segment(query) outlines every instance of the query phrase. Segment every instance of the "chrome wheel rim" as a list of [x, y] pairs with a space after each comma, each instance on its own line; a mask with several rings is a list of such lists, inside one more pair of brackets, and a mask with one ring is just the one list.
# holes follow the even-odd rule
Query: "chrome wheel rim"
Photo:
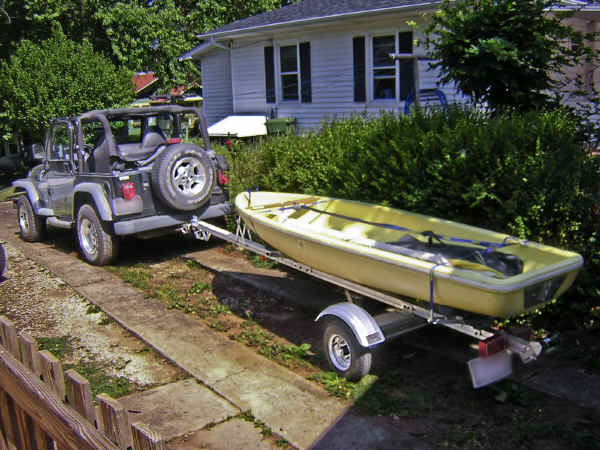
[[328, 351], [330, 359], [335, 368], [341, 371], [346, 371], [350, 368], [352, 357], [350, 347], [346, 340], [341, 335], [332, 335], [329, 340], [328, 345]]
[[30, 229], [30, 225], [29, 218], [27, 212], [24, 207], [20, 206], [18, 213], [19, 221], [19, 225], [23, 233], [27, 234], [28, 233]]
[[206, 176], [204, 168], [200, 159], [193, 157], [186, 157], [177, 161], [172, 170], [172, 183], [178, 192], [188, 197], [192, 197], [200, 193], [203, 189], [206, 183]]
[[98, 245], [98, 233], [96, 228], [94, 224], [87, 218], [83, 218], [80, 223], [79, 230], [81, 245], [86, 253], [90, 255], [94, 255], [97, 253]]

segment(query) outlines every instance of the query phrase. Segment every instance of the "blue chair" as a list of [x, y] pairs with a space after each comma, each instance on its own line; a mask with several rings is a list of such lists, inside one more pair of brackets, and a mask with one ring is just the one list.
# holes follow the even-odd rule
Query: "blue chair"
[[[436, 88], [430, 89], [423, 89], [419, 90], [418, 96], [418, 100], [420, 104], [425, 102], [428, 103], [434, 102], [440, 104], [445, 111], [448, 105], [446, 96], [442, 91]], [[404, 113], [408, 115], [409, 111], [410, 105], [415, 102], [415, 91], [411, 91], [407, 97], [405, 101], [404, 109]]]

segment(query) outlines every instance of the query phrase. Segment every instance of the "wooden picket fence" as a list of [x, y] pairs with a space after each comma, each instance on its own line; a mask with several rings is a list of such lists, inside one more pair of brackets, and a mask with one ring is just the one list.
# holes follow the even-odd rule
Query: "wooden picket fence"
[[15, 326], [5, 317], [0, 315], [0, 450], [54, 450], [119, 449], [152, 450], [165, 448], [163, 440], [142, 423], [129, 424], [127, 410], [116, 400], [105, 394], [97, 395], [97, 406], [94, 406], [89, 382], [72, 369], [64, 372], [60, 361], [47, 351], [38, 351], [36, 340], [23, 333], [17, 334]]

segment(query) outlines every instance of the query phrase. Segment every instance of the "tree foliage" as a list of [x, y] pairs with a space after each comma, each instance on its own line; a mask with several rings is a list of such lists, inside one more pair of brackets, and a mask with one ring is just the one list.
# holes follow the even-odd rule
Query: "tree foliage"
[[19, 41], [26, 39], [38, 43], [51, 37], [54, 24], [58, 23], [67, 37], [77, 42], [81, 42], [85, 37], [89, 40], [97, 51], [105, 52], [109, 47], [100, 23], [94, 17], [95, 12], [100, 6], [115, 3], [115, 0], [0, 0], [0, 58], [5, 59], [13, 54]]
[[178, 4], [186, 16], [190, 21], [190, 25], [194, 28], [197, 33], [203, 33], [208, 31], [243, 18], [271, 10], [294, 3], [297, 0], [178, 0]]
[[199, 77], [198, 69], [190, 62], [179, 62], [178, 57], [190, 48], [196, 40], [194, 32], [189, 25], [189, 20], [176, 5], [174, 0], [156, 0], [149, 5], [132, 2], [119, 2], [99, 9], [95, 15], [104, 28], [108, 40], [111, 44], [112, 55], [116, 63], [123, 65], [134, 71], [153, 71], [158, 77], [164, 89]]
[[55, 117], [63, 117], [86, 111], [131, 102], [133, 95], [133, 88], [130, 72], [124, 68], [117, 69], [107, 58], [95, 52], [91, 44], [85, 40], [80, 44], [70, 40], [57, 28], [51, 37], [40, 44], [27, 40], [22, 40], [17, 47], [16, 52], [9, 60], [0, 62], [0, 98], [2, 99], [0, 116], [6, 132], [10, 130], [21, 130], [39, 137], [48, 120]]
[[123, 65], [133, 71], [153, 71], [158, 75], [164, 88], [199, 77], [197, 69], [191, 62], [178, 62], [177, 57], [199, 44], [196, 35], [239, 19], [288, 4], [290, 0], [128, 0], [0, 0], [0, 59], [7, 59], [15, 50], [18, 42], [25, 39], [38, 43], [51, 37], [53, 24], [59, 23], [67, 37], [77, 42], [87, 39], [96, 50], [111, 59], [114, 64]]
[[560, 12], [548, 14], [548, 10], [560, 3], [555, 0], [444, 0], [427, 31], [428, 37], [427, 42], [433, 58], [440, 61], [433, 65], [439, 68], [444, 82], [454, 82], [458, 88], [478, 102], [484, 102], [494, 110], [500, 107], [510, 107], [522, 110], [538, 108], [549, 102], [559, 100], [558, 93], [571, 81], [557, 75], [564, 72], [565, 67], [572, 67], [593, 56], [592, 50], [584, 44], [591, 36], [575, 30], [563, 20], [572, 13]]

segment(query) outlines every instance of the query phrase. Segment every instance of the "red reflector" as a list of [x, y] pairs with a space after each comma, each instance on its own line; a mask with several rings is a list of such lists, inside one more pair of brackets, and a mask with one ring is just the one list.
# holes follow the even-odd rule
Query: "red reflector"
[[491, 356], [502, 351], [506, 348], [506, 344], [503, 336], [499, 335], [495, 335], [483, 341], [479, 341], [479, 351], [480, 357], [486, 357]]
[[181, 138], [172, 138], [168, 139], [168, 144], [174, 144], [181, 143]]
[[135, 184], [131, 182], [128, 182], [121, 185], [121, 189], [122, 197], [126, 200], [130, 200], [135, 197], [136, 193], [136, 191]]
[[223, 173], [221, 170], [217, 171], [217, 175], [218, 183], [222, 185], [227, 185], [229, 181], [228, 176]]

